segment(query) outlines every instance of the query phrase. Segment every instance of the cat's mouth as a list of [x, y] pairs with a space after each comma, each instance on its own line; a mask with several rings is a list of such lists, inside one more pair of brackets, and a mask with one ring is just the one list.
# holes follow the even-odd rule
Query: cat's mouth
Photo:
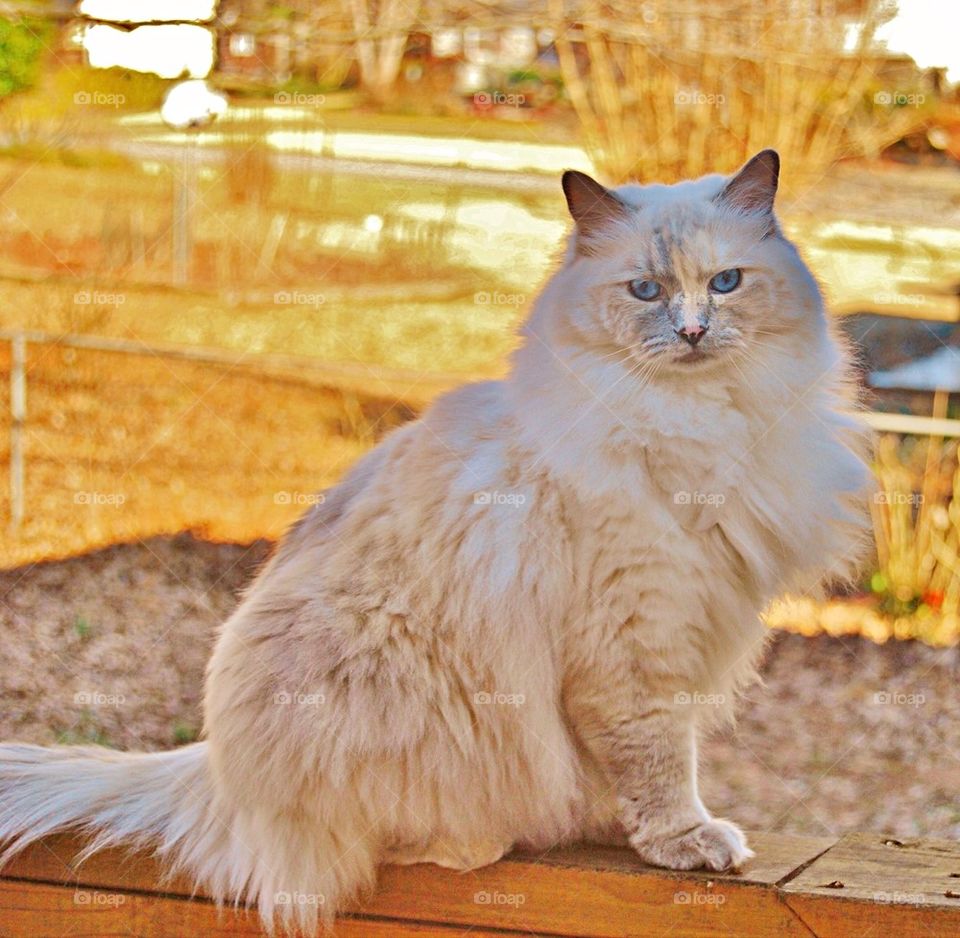
[[700, 362], [706, 360], [709, 356], [703, 351], [698, 348], [694, 348], [682, 355], [678, 356], [675, 360], [680, 363], [688, 364]]

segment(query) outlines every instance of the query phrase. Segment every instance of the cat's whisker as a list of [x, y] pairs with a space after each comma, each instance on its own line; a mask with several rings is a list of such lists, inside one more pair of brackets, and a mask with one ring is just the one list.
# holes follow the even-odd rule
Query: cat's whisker
[[663, 362], [663, 358], [654, 358], [646, 362], [644, 366], [638, 369], [636, 373], [636, 380], [638, 389], [642, 389], [648, 386], [656, 377], [662, 366]]
[[648, 352], [658, 350], [659, 341], [655, 339], [644, 339], [630, 345], [625, 346], [603, 356], [598, 357], [596, 361], [606, 361], [621, 356], [626, 356], [626, 358], [632, 358], [639, 360], [634, 353], [641, 349]]
[[601, 356], [597, 357], [596, 361], [604, 361], [626, 353], [630, 353], [640, 348], [644, 347], [648, 340], [641, 340], [630, 345], [618, 348], [613, 351]]
[[624, 381], [629, 379], [633, 381], [632, 388], [634, 392], [640, 391], [650, 383], [655, 375], [659, 362], [657, 358], [651, 358], [644, 361], [634, 361], [631, 367], [627, 368], [622, 376], [609, 387], [606, 392], [611, 391]]
[[731, 364], [736, 370], [742, 381], [752, 393], [756, 393], [756, 388], [755, 384], [751, 382], [735, 357], [731, 357]]

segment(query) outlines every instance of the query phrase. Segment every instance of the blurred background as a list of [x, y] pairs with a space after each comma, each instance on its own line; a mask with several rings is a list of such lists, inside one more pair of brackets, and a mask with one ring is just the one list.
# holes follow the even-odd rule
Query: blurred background
[[[38, 0], [0, 3], [0, 619], [10, 640], [0, 682], [11, 707], [1, 735], [153, 746], [185, 741], [197, 735], [200, 676], [214, 630], [272, 540], [379, 438], [458, 382], [503, 374], [517, 327], [552, 266], [568, 225], [558, 180], [562, 168], [581, 168], [610, 183], [675, 179], [734, 168], [763, 146], [777, 147], [785, 160], [780, 215], [825, 289], [830, 313], [853, 343], [876, 441], [875, 555], [857, 588], [822, 602], [794, 596], [769, 610], [770, 626], [794, 633], [782, 647], [783, 698], [816, 701], [829, 724], [788, 725], [808, 738], [773, 775], [803, 778], [774, 816], [754, 821], [801, 830], [872, 821], [899, 831], [960, 832], [960, 814], [946, 783], [923, 792], [928, 814], [858, 815], [858, 781], [881, 757], [829, 773], [830, 809], [807, 819], [796, 805], [812, 805], [814, 769], [837, 764], [822, 740], [838, 739], [847, 704], [824, 695], [857, 693], [857, 713], [892, 767], [920, 758], [899, 749], [932, 699], [956, 708], [956, 643], [960, 637], [960, 397], [960, 9], [934, 0], [307, 0]], [[716, 749], [716, 799], [745, 786], [764, 791], [763, 759], [752, 770]], [[926, 731], [940, 733], [948, 706], [924, 712]]]

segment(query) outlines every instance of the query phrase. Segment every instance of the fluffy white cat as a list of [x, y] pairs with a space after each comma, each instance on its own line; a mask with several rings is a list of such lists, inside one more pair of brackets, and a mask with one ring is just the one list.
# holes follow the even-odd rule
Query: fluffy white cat
[[[422, 418], [389, 435], [289, 533], [222, 631], [207, 676], [204, 741], [167, 753], [127, 754], [94, 748], [0, 747], [0, 837], [9, 843], [5, 858], [52, 831], [74, 828], [91, 835], [91, 851], [117, 842], [155, 847], [163, 861], [217, 898], [257, 904], [265, 924], [312, 931], [374, 880], [378, 863], [430, 861], [463, 870], [490, 863], [516, 845], [540, 848], [579, 838], [629, 843], [646, 862], [673, 868], [734, 869], [751, 854], [738, 828], [709, 814], [696, 792], [697, 731], [729, 708], [752, 673], [766, 633], [757, 615], [773, 597], [847, 573], [866, 539], [864, 437], [844, 390], [844, 357], [829, 331], [817, 285], [774, 217], [779, 158], [768, 149], [733, 176], [609, 191], [579, 172], [564, 175], [564, 189], [576, 226], [562, 264], [538, 299], [506, 380], [467, 386], [438, 400]], [[317, 901], [283, 903], [294, 892]]]

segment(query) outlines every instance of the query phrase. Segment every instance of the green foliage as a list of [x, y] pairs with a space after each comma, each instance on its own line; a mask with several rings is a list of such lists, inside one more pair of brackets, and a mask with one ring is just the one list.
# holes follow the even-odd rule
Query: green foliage
[[79, 68], [59, 69], [54, 78], [53, 96], [59, 100], [63, 106], [76, 112], [79, 107], [103, 111], [144, 111], [159, 108], [170, 82], [156, 75], [117, 67], [103, 69]]
[[73, 726], [56, 732], [56, 741], [58, 745], [95, 745], [116, 748], [105, 731], [97, 723], [93, 715], [88, 712], [84, 711], [77, 723]]
[[507, 77], [508, 84], [516, 84], [526, 82], [540, 82], [545, 80], [543, 76], [536, 69], [515, 69], [508, 72]]
[[173, 740], [176, 745], [184, 745], [193, 742], [197, 739], [198, 733], [196, 727], [188, 723], [182, 721], [178, 721], [174, 724], [173, 731]]
[[34, 86], [39, 76], [43, 51], [48, 43], [51, 33], [50, 25], [44, 21], [30, 17], [21, 17], [14, 19], [3, 17], [0, 21], [0, 97]]

